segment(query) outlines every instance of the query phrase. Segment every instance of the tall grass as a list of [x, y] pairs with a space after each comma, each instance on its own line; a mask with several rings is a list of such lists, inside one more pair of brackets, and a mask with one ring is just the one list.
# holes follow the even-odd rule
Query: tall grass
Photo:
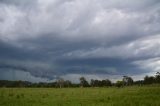
[[160, 106], [160, 86], [155, 85], [153, 86], [144, 86], [140, 87], [134, 86], [130, 87], [118, 88], [114, 87], [108, 88], [64, 88], [60, 89], [50, 88], [0, 88], [0, 106]]

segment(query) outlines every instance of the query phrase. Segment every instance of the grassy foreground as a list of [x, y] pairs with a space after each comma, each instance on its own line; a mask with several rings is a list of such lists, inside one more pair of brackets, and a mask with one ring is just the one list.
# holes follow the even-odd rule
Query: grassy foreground
[[160, 86], [155, 85], [157, 86], [146, 86], [140, 87], [132, 86], [134, 87], [115, 88], [117, 87], [109, 88], [64, 88], [60, 89], [50, 88], [0, 88], [0, 106], [160, 106]]

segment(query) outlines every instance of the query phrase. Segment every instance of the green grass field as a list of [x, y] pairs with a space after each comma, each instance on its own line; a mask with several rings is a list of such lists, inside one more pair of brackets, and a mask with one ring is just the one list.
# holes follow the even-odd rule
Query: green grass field
[[0, 88], [0, 106], [160, 106], [160, 86], [158, 85], [150, 86], [136, 87], [136, 86], [120, 88], [113, 87], [109, 88], [64, 88], [60, 89], [52, 88]]

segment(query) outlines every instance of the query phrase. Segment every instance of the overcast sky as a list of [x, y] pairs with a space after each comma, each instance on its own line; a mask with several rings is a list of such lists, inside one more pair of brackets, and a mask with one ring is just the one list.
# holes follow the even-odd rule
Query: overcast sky
[[95, 79], [111, 79], [112, 81], [121, 79], [124, 74], [132, 77], [136, 80], [141, 79], [146, 75], [153, 75], [160, 70], [160, 0], [0, 0], [0, 79], [11, 80], [26, 80], [35, 82], [40, 81], [47, 81], [56, 79], [58, 76], [76, 82], [80, 76], [84, 76], [88, 79], [92, 78]]

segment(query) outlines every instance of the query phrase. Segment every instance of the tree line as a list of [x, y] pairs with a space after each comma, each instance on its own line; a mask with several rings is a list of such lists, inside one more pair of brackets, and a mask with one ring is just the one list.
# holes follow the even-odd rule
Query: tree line
[[131, 77], [127, 76], [123, 76], [122, 80], [116, 81], [118, 82], [113, 83], [108, 79], [103, 80], [91, 79], [89, 83], [84, 76], [79, 78], [80, 83], [75, 84], [68, 80], [64, 80], [63, 78], [59, 78], [54, 82], [49, 82], [51, 83], [44, 82], [34, 83], [26, 81], [12, 81], [4, 80], [0, 80], [0, 87], [39, 87], [56, 88], [60, 88], [77, 87], [109, 87], [113, 86], [120, 87], [126, 86], [139, 85], [158, 84], [160, 84], [160, 72], [157, 72], [155, 76], [145, 76], [143, 80], [134, 81]]

